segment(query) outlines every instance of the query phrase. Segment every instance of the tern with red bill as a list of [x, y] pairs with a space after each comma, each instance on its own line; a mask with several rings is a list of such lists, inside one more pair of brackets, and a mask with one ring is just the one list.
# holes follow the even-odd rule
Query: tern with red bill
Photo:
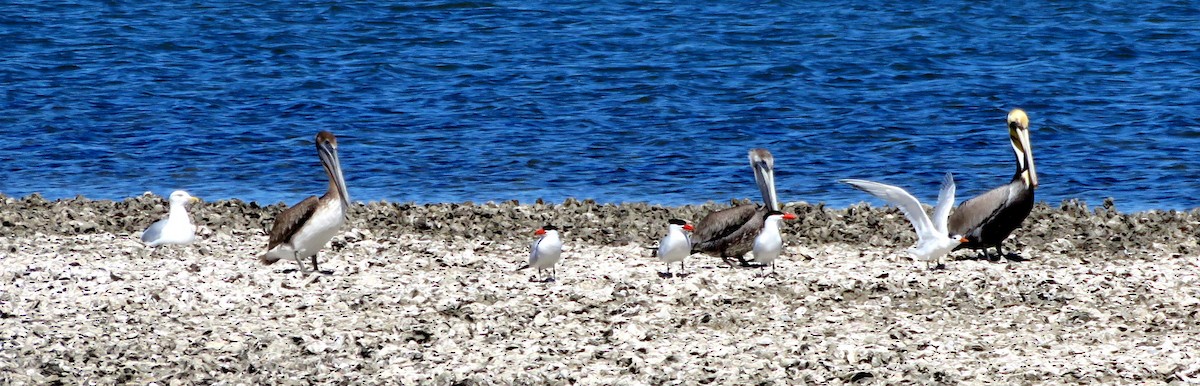
[[699, 222], [693, 235], [695, 242], [691, 252], [700, 252], [725, 259], [737, 258], [743, 266], [748, 265], [743, 256], [752, 250], [755, 239], [763, 229], [767, 213], [780, 210], [777, 200], [774, 182], [773, 156], [767, 149], [753, 149], [749, 151], [748, 157], [754, 173], [755, 180], [763, 199], [763, 205], [743, 205], [710, 213]]
[[311, 196], [284, 211], [277, 216], [271, 229], [267, 252], [259, 257], [260, 262], [268, 265], [282, 259], [293, 259], [298, 265], [302, 273], [308, 273], [302, 259], [310, 257], [314, 272], [318, 271], [317, 254], [337, 233], [345, 221], [350, 202], [337, 151], [337, 140], [331, 132], [321, 131], [315, 136], [315, 146], [322, 165], [328, 178], [327, 192], [322, 197]]
[[780, 226], [784, 220], [793, 220], [797, 218], [795, 214], [778, 211], [771, 211], [764, 214], [763, 229], [754, 240], [753, 249], [754, 261], [761, 264], [764, 269], [768, 263], [772, 268], [772, 274], [775, 274], [775, 260], [782, 254], [783, 243]]
[[917, 199], [902, 188], [894, 186], [870, 181], [853, 179], [844, 179], [840, 181], [888, 202], [898, 207], [915, 229], [918, 239], [916, 244], [906, 251], [915, 259], [927, 262], [927, 269], [930, 263], [936, 262], [938, 268], [944, 268], [944, 256], [963, 243], [968, 242], [967, 238], [961, 235], [947, 236], [947, 221], [955, 199], [955, 185], [952, 173], [945, 173], [932, 219], [926, 213]]
[[535, 234], [541, 236], [531, 244], [531, 251], [528, 264], [516, 270], [518, 271], [533, 267], [537, 269], [539, 274], [545, 269], [549, 268], [551, 271], [551, 275], [543, 281], [550, 282], [556, 279], [555, 265], [561, 261], [562, 243], [556, 227], [552, 225], [547, 225], [535, 231]]
[[684, 268], [684, 259], [691, 254], [691, 240], [687, 232], [693, 231], [694, 227], [683, 220], [677, 219], [672, 219], [668, 221], [668, 232], [666, 236], [660, 240], [657, 255], [660, 261], [666, 263], [667, 269], [665, 276], [671, 276], [670, 267], [671, 263], [680, 262], [680, 275]]

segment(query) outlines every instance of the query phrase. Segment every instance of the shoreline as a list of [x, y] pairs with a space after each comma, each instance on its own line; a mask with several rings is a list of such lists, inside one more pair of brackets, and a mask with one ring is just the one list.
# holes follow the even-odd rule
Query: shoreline
[[[564, 229], [564, 242], [603, 245], [655, 245], [665, 230], [668, 218], [680, 218], [694, 223], [710, 211], [732, 206], [714, 203], [671, 207], [639, 203], [616, 205], [569, 199], [561, 203], [459, 203], [425, 204], [378, 202], [352, 204], [344, 230], [359, 228], [378, 238], [414, 234], [441, 239], [480, 239], [515, 245], [527, 244], [534, 230], [550, 222]], [[1028, 250], [1034, 253], [1138, 253], [1161, 252], [1183, 255], [1200, 253], [1200, 208], [1189, 211], [1154, 211], [1121, 214], [1108, 202], [1093, 208], [1073, 200], [1054, 206], [1039, 201], [1026, 221], [1005, 241], [1004, 250]], [[37, 234], [62, 235], [107, 233], [135, 234], [166, 215], [167, 200], [150, 194], [117, 201], [78, 199], [48, 201], [37, 196], [14, 198], [0, 195], [0, 236], [17, 237]], [[830, 209], [821, 204], [783, 203], [783, 210], [797, 214], [799, 219], [785, 223], [786, 243], [791, 246], [838, 243], [882, 247], [907, 247], [916, 239], [911, 226], [897, 209], [860, 204], [842, 209]], [[266, 206], [234, 200], [195, 203], [188, 211], [201, 234], [239, 234], [247, 232], [263, 232], [286, 206], [281, 203]], [[753, 202], [732, 200], [740, 204]]]

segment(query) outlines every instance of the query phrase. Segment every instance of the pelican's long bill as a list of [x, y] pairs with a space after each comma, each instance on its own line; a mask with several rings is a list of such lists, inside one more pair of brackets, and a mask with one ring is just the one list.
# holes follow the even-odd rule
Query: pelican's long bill
[[773, 162], [773, 155], [766, 149], [757, 148], [749, 151], [748, 155], [754, 171], [756, 183], [767, 207], [769, 211], [779, 211], [779, 206], [775, 188]]
[[322, 131], [319, 135], [318, 153], [324, 168], [329, 177], [329, 182], [332, 188], [331, 190], [336, 190], [343, 205], [348, 209], [350, 201], [343, 174], [337, 150], [337, 143], [335, 137], [329, 132]]
[[1030, 141], [1029, 124], [1029, 120], [1027, 115], [1022, 109], [1015, 109], [1009, 113], [1007, 120], [1010, 136], [1010, 141], [1017, 158], [1019, 170], [1022, 174], [1022, 177], [1029, 186], [1033, 187], [1037, 187], [1037, 178]]

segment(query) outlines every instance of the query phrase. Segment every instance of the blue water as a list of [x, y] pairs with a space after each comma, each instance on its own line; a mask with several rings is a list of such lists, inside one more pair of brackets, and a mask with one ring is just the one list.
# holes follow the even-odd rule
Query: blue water
[[291, 203], [326, 189], [311, 140], [319, 129], [337, 133], [349, 190], [355, 200], [438, 202], [590, 198], [603, 202], [648, 202], [672, 205], [757, 196], [745, 154], [750, 147], [767, 147], [775, 153], [780, 200], [848, 205], [869, 198], [834, 181], [839, 178], [874, 178], [908, 187], [920, 198], [932, 201], [941, 172], [955, 171], [961, 199], [1008, 181], [1015, 167], [1005, 125], [1006, 111], [1017, 106], [1029, 112], [1042, 201], [1079, 198], [1094, 204], [1113, 196], [1121, 210], [1200, 208], [1200, 2], [1180, 1], [1143, 4], [1127, 1], [966, 3], [942, 0], [907, 2], [642, 2], [584, 1], [416, 2], [404, 5], [333, 1], [73, 1], [7, 1], [0, 5], [0, 157], [0, 192], [18, 197], [37, 191], [48, 197], [118, 198], [182, 188], [208, 200], [227, 198]]

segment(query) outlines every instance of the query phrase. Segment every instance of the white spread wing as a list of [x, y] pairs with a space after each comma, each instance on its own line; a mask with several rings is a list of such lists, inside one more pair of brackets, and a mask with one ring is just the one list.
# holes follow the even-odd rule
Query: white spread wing
[[956, 188], [952, 173], [947, 172], [944, 177], [941, 188], [939, 192], [937, 204], [933, 212], [932, 221], [935, 231], [944, 236], [949, 236], [947, 224], [949, 215], [954, 204]]
[[[870, 181], [853, 179], [844, 179], [839, 181], [850, 185], [858, 189], [866, 192], [878, 198], [882, 199], [899, 208], [914, 227], [919, 240], [933, 240], [936, 235], [934, 226], [916, 198], [901, 188], [894, 186]], [[940, 236], [944, 238], [945, 234]]]

